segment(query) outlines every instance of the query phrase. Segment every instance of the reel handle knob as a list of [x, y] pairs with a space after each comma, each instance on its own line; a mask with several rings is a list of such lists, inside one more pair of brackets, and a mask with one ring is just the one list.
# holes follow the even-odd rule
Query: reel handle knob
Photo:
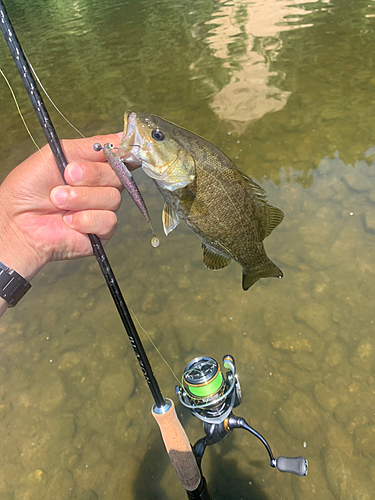
[[308, 462], [305, 458], [301, 456], [297, 457], [288, 457], [280, 456], [276, 459], [276, 463], [275, 465], [277, 469], [281, 472], [286, 472], [294, 474], [302, 477], [307, 475], [308, 471]]

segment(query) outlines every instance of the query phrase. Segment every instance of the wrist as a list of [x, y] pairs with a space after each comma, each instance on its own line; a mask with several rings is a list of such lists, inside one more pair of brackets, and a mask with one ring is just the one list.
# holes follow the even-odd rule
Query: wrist
[[44, 265], [34, 249], [31, 248], [21, 230], [18, 230], [17, 225], [13, 223], [3, 214], [0, 218], [0, 262], [4, 264], [7, 267], [15, 271], [24, 278], [29, 281], [33, 278]]

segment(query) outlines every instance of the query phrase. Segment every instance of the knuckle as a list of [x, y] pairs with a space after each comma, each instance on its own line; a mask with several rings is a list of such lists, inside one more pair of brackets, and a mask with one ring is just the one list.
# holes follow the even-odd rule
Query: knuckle
[[67, 201], [73, 202], [77, 200], [79, 196], [77, 190], [78, 189], [72, 188], [67, 188]]
[[118, 221], [117, 218], [116, 214], [113, 212], [109, 212], [109, 223], [112, 230], [115, 230], [117, 226]]
[[112, 204], [114, 210], [118, 210], [121, 204], [121, 195], [119, 191], [115, 188], [110, 188], [110, 193]]

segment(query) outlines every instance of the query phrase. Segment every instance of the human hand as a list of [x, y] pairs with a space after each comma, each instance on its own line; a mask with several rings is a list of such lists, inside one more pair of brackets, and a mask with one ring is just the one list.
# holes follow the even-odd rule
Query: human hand
[[49, 147], [45, 146], [14, 169], [6, 178], [0, 187], [0, 261], [29, 280], [49, 261], [71, 259], [92, 255], [92, 248], [87, 233], [96, 234], [104, 244], [109, 240], [115, 231], [117, 220], [115, 212], [120, 207], [122, 185], [108, 164], [102, 152], [93, 151], [93, 143], [113, 142], [116, 146], [119, 142], [118, 135], [112, 134], [105, 136], [97, 136], [85, 139], [62, 141], [62, 146], [69, 163], [65, 171], [65, 180], [68, 184], [64, 186], [61, 176]]

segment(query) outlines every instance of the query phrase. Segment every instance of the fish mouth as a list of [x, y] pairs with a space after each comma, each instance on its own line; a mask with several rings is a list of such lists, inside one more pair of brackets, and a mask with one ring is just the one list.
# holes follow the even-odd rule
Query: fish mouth
[[142, 162], [140, 158], [138, 158], [138, 154], [141, 148], [141, 145], [143, 142], [142, 138], [139, 133], [136, 122], [136, 113], [131, 111], [127, 111], [124, 115], [124, 131], [122, 139], [121, 138], [118, 154], [124, 162], [137, 167], [141, 166]]

